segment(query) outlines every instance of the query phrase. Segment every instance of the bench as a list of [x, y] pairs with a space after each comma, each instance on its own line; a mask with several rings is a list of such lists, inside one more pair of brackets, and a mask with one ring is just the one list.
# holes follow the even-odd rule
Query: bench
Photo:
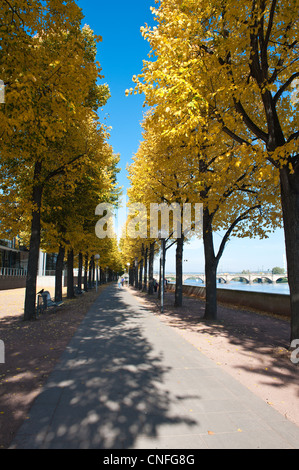
[[74, 286], [74, 291], [75, 295], [80, 295], [84, 294], [84, 291], [77, 286]]
[[51, 299], [51, 296], [49, 291], [42, 291], [38, 293], [37, 304], [37, 316], [38, 316], [43, 313], [44, 313], [44, 311], [50, 308], [54, 308], [56, 312], [56, 308], [62, 305], [63, 303], [62, 301], [58, 302], [55, 302], [55, 301]]

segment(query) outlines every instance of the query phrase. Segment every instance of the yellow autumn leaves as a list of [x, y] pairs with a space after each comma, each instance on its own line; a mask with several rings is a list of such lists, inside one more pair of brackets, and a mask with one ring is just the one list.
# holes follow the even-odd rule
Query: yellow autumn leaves
[[[150, 60], [146, 60], [141, 74], [133, 79], [135, 86], [126, 93], [144, 93], [145, 103], [151, 110], [143, 117], [144, 138], [129, 170], [132, 187], [130, 194], [131, 200], [148, 204], [150, 200], [173, 202], [201, 202], [204, 207], [204, 218], [206, 225], [202, 235], [221, 230], [225, 233], [220, 251], [206, 261], [208, 268], [213, 271], [230, 236], [265, 236], [281, 224], [281, 203], [284, 207], [284, 224], [291, 228], [292, 220], [296, 219], [297, 233], [287, 246], [290, 260], [299, 245], [299, 218], [294, 205], [290, 208], [281, 196], [281, 185], [285, 186], [283, 195], [299, 185], [295, 167], [298, 163], [299, 105], [290, 100], [293, 84], [298, 75], [297, 64], [299, 59], [297, 41], [299, 2], [295, 0], [291, 5], [282, 1], [279, 6], [275, 1], [256, 2], [247, 0], [241, 3], [231, 0], [209, 2], [205, 0], [193, 1], [165, 0], [152, 10], [157, 25], [152, 28], [146, 25], [141, 33], [151, 46]], [[295, 274], [289, 273], [295, 284]], [[214, 252], [213, 244], [208, 251]], [[298, 260], [291, 265], [299, 265]]]
[[[5, 103], [0, 106], [0, 165], [1, 169], [0, 184], [0, 215], [2, 234], [8, 230], [11, 236], [24, 235], [24, 242], [30, 243], [28, 271], [33, 282], [26, 290], [25, 312], [29, 319], [33, 313], [38, 250], [42, 238], [43, 246], [52, 251], [62, 244], [72, 250], [84, 250], [90, 254], [99, 252], [98, 241], [94, 233], [95, 219], [94, 209], [101, 200], [117, 199], [118, 190], [115, 178], [119, 159], [108, 144], [109, 133], [107, 127], [100, 123], [96, 110], [105, 104], [110, 95], [108, 85], [98, 83], [102, 78], [100, 65], [96, 60], [96, 43], [102, 40], [86, 25], [81, 28], [82, 12], [75, 1], [49, 0], [34, 0], [24, 8], [23, 0], [16, 0], [12, 6], [8, 1], [0, 4], [0, 15], [3, 21], [0, 33], [0, 76], [6, 85]], [[27, 308], [27, 295], [29, 291], [31, 298]]]

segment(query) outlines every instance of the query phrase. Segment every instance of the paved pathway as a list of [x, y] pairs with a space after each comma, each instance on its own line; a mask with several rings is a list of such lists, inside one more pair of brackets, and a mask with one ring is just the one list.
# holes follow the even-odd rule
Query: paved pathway
[[128, 291], [128, 290], [112, 285], [105, 290], [92, 307], [76, 333], [41, 393], [34, 403], [29, 418], [20, 429], [11, 447], [21, 449], [206, 449], [264, 448], [268, 449], [299, 448], [299, 428], [290, 422], [221, 369], [146, 308]]

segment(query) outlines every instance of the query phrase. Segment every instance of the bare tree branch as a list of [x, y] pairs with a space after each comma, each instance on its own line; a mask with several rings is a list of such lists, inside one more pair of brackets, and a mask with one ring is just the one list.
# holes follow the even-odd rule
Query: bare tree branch
[[299, 78], [299, 72], [297, 72], [293, 74], [292, 75], [280, 88], [275, 95], [273, 99], [274, 101], [275, 106], [277, 102], [283, 93], [291, 84], [298, 76]]

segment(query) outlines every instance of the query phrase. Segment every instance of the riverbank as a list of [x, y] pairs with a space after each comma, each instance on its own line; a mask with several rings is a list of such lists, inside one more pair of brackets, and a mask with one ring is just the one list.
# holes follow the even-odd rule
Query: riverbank
[[[225, 304], [243, 308], [248, 308], [267, 313], [273, 314], [283, 318], [291, 318], [291, 313], [290, 296], [282, 294], [238, 290], [217, 288], [217, 301]], [[200, 298], [204, 300], [206, 293], [205, 287], [200, 287], [189, 285], [183, 285], [183, 294]], [[174, 284], [168, 284], [168, 290], [174, 292], [176, 288]]]
[[160, 314], [160, 307], [156, 296], [151, 297], [144, 293], [130, 288], [139, 299], [149, 308], [154, 310], [161, 320], [176, 329], [176, 331], [219, 366], [288, 419], [299, 426], [299, 366], [291, 362], [289, 353], [290, 321], [244, 309], [229, 307], [222, 304], [218, 304], [218, 321], [207, 321], [203, 320], [205, 301], [195, 297], [184, 296], [182, 307], [174, 307], [174, 294], [168, 291], [165, 295], [164, 304], [164, 314]]
[[[273, 283], [264, 282], [262, 283], [255, 282], [251, 284], [244, 282], [232, 281], [228, 283], [217, 283], [217, 288], [232, 290], [242, 290], [250, 292], [260, 292], [278, 294], [290, 295], [289, 285], [287, 282]], [[204, 283], [188, 280], [183, 284], [186, 285], [200, 287], [205, 287]], [[175, 281], [170, 283], [175, 284]]]

